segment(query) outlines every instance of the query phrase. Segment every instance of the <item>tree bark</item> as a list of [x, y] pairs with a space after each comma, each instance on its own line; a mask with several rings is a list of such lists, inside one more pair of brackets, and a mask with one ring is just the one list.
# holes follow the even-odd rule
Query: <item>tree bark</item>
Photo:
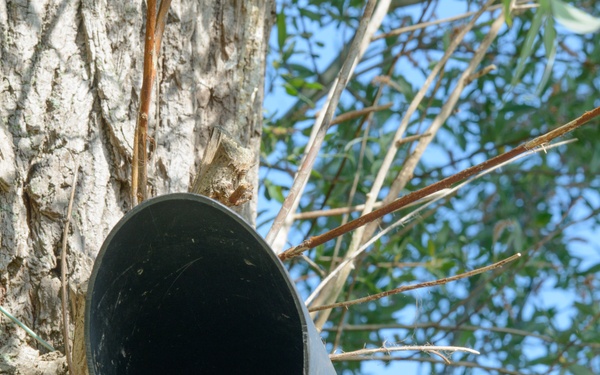
[[[110, 229], [130, 208], [130, 166], [142, 73], [145, 3], [114, 0], [68, 0], [12, 1], [0, 0], [0, 190], [0, 304], [60, 352], [65, 353], [61, 331], [60, 274], [59, 256], [70, 190], [76, 189], [67, 256], [72, 322], [81, 320], [81, 295], [97, 253]], [[149, 134], [152, 138], [148, 171], [150, 196], [186, 191], [193, 180], [212, 127], [219, 126], [254, 152], [255, 164], [246, 177], [256, 194], [266, 48], [274, 15], [273, 0], [220, 1], [216, 0], [180, 0], [171, 5], [164, 36], [153, 103], [155, 116], [151, 117]], [[5, 317], [0, 317], [0, 373], [39, 374], [61, 374], [67, 372], [64, 356], [58, 352], [51, 353]], [[255, 199], [237, 209], [248, 221], [254, 222]], [[77, 187], [70, 186], [77, 162], [81, 165]]]

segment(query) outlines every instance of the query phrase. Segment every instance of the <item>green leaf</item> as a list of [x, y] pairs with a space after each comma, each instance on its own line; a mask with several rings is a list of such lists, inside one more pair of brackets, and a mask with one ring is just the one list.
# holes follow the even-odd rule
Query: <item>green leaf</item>
[[283, 9], [282, 9], [280, 13], [277, 15], [277, 19], [278, 41], [278, 45], [280, 50], [283, 50], [284, 45], [287, 38], [286, 19]]
[[510, 10], [510, 6], [511, 0], [502, 0], [503, 4], [503, 12], [506, 22], [506, 23], [509, 27], [512, 26], [512, 16]]
[[290, 84], [288, 83], [286, 83], [283, 85], [285, 89], [287, 94], [293, 96], [298, 96], [298, 90]]
[[435, 244], [430, 238], [428, 241], [428, 251], [429, 255], [433, 258], [435, 257]]
[[539, 31], [541, 27], [542, 22], [545, 15], [542, 11], [537, 11], [535, 14], [528, 32], [522, 47], [517, 66], [516, 70], [511, 82], [511, 86], [515, 86], [519, 82], [525, 68], [525, 64], [533, 52], [532, 48], [535, 40]]
[[319, 14], [314, 12], [307, 9], [302, 8], [298, 8], [300, 14], [314, 21], [321, 23], [322, 19], [322, 15]]
[[311, 177], [312, 178], [316, 179], [321, 180], [323, 179], [323, 175], [314, 169], [312, 169], [310, 173]]
[[589, 316], [593, 316], [597, 312], [592, 305], [576, 302], [574, 302], [574, 306], [584, 315]]
[[554, 22], [553, 18], [547, 17], [546, 19], [543, 38], [546, 56], [550, 56], [554, 53], [556, 48], [555, 45], [556, 34]]
[[540, 227], [545, 227], [550, 221], [552, 217], [552, 215], [550, 213], [546, 212], [541, 212], [535, 216], [535, 224], [539, 226]]
[[542, 78], [538, 86], [537, 91], [537, 96], [540, 96], [542, 94], [545, 87], [550, 78], [552, 73], [552, 69], [554, 65], [556, 54], [556, 45], [555, 41], [556, 37], [556, 33], [554, 25], [554, 21], [552, 17], [547, 17], [546, 19], [544, 33], [543, 37], [545, 52], [547, 59], [548, 59], [546, 64]]
[[556, 19], [556, 21], [566, 28], [575, 33], [582, 34], [597, 32], [600, 28], [600, 19], [592, 16], [587, 13], [559, 0], [551, 0], [553, 14]]
[[304, 87], [304, 88], [311, 89], [319, 90], [323, 89], [323, 85], [317, 82], [305, 82]]
[[584, 366], [575, 364], [576, 365], [573, 365], [568, 368], [570, 372], [574, 375], [594, 375], [594, 374], [591, 370]]
[[281, 186], [275, 185], [271, 182], [267, 180], [265, 180], [265, 195], [267, 199], [274, 199], [279, 202], [283, 202], [284, 198]]

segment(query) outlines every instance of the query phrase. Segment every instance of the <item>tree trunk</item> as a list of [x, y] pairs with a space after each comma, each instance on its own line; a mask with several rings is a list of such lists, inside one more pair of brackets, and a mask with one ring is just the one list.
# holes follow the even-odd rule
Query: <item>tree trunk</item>
[[[130, 167], [142, 74], [145, 3], [114, 0], [74, 0], [0, 1], [0, 176], [0, 305], [62, 353], [50, 352], [4, 316], [0, 317], [0, 373], [41, 374], [66, 373], [60, 299], [60, 252], [70, 190], [76, 189], [68, 243], [68, 277], [71, 294], [71, 322], [81, 318], [81, 290], [88, 278], [95, 257], [105, 237], [114, 225], [130, 208]], [[219, 1], [215, 0], [181, 0], [172, 3], [163, 40], [163, 50], [158, 62], [157, 87], [153, 97], [154, 117], [150, 122], [149, 190], [152, 196], [189, 190], [212, 126], [220, 126], [254, 152], [256, 162], [248, 177], [256, 193], [258, 157], [262, 120], [262, 105], [266, 47], [274, 12], [272, 0]], [[254, 220], [255, 204], [254, 200], [241, 206], [241, 213], [249, 222]], [[71, 186], [74, 172], [79, 174], [77, 186]], [[75, 329], [71, 323], [71, 341]]]

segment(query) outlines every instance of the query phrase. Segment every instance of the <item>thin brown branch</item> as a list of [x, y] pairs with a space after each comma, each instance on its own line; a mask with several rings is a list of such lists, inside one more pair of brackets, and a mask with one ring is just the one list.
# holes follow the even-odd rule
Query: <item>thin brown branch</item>
[[155, 53], [156, 59], [160, 54], [161, 45], [162, 41], [162, 38], [166, 24], [167, 17], [171, 2], [171, 0], [162, 0], [160, 4], [158, 14], [156, 19], [155, 34]]
[[399, 139], [396, 143], [396, 147], [398, 147], [406, 143], [409, 143], [420, 139], [424, 137], [428, 137], [432, 135], [432, 133], [428, 132], [426, 132], [426, 133], [414, 135]]
[[143, 78], [140, 99], [140, 104], [137, 121], [135, 136], [132, 169], [132, 194], [133, 204], [143, 201], [147, 198], [147, 140], [149, 113], [153, 83], [155, 75], [155, 63], [157, 59], [155, 48], [155, 33], [157, 13], [156, 0], [147, 0], [147, 12], [145, 38]]
[[448, 365], [452, 363], [448, 358], [436, 350], [430, 350], [432, 351], [428, 351], [428, 353], [437, 355], [438, 356], [443, 360], [446, 365]]
[[478, 79], [492, 71], [497, 69], [496, 65], [492, 64], [466, 77], [465, 81], [465, 85], [467, 85], [473, 81]]
[[[451, 326], [443, 325], [436, 323], [429, 323], [405, 324], [393, 323], [391, 324], [371, 324], [349, 325], [344, 325], [344, 329], [347, 331], [374, 331], [388, 329], [404, 329], [409, 330], [434, 328], [438, 330], [449, 331], [459, 330], [464, 331], [484, 331], [502, 333], [527, 337], [533, 337], [548, 342], [556, 342], [552, 337], [522, 330], [512, 328], [498, 327], [482, 327], [469, 325]], [[336, 326], [323, 328], [323, 331], [335, 331], [339, 328]]]
[[309, 238], [297, 246], [289, 249], [279, 255], [280, 259], [284, 260], [299, 255], [304, 251], [322, 244], [332, 239], [380, 218], [385, 215], [395, 211], [404, 207], [408, 204], [447, 188], [476, 174], [486, 170], [542, 145], [548, 144], [553, 140], [575, 130], [600, 115], [600, 107], [597, 107], [570, 122], [518, 146], [513, 149], [460, 172], [428, 186], [408, 194], [396, 200], [389, 204], [323, 234]]
[[[425, 267], [429, 265], [429, 262], [379, 262], [375, 263], [370, 263], [377, 268], [408, 268]], [[332, 256], [322, 256], [318, 258], [318, 261], [323, 262], [332, 262]], [[339, 262], [345, 258], [337, 257], [334, 261]]]
[[[306, 212], [302, 212], [294, 215], [294, 220], [301, 220], [312, 219], [322, 217], [336, 216], [362, 210], [366, 206], [363, 204], [355, 206], [349, 207], [342, 207], [324, 210], [318, 210]], [[374, 203], [374, 207], [381, 207], [381, 202]]]
[[[461, 324], [457, 325], [443, 325], [436, 323], [426, 323], [406, 324], [393, 323], [389, 324], [361, 324], [359, 325], [345, 324], [343, 328], [347, 331], [372, 331], [388, 329], [404, 329], [408, 330], [423, 329], [434, 329], [442, 331], [486, 331], [534, 338], [551, 343], [557, 343], [556, 339], [549, 336], [513, 328], [501, 327], [485, 327]], [[580, 347], [585, 347], [600, 348], [600, 343], [586, 342], [578, 342], [573, 345]], [[332, 332], [338, 330], [336, 325], [331, 327], [324, 327], [321, 331], [328, 331]]]
[[[336, 333], [334, 342], [332, 346], [332, 350], [331, 354], [334, 354], [339, 346], [340, 345], [344, 330], [344, 323], [347, 314], [349, 310], [345, 309], [341, 312], [339, 320], [338, 329]], [[358, 281], [358, 277], [353, 277], [352, 282], [349, 287], [347, 293], [347, 299], [349, 299], [353, 292], [357, 282]], [[355, 276], [360, 266], [354, 269]]]
[[[299, 213], [294, 215], [294, 220], [298, 220], [311, 219], [322, 217], [336, 216], [350, 213], [363, 210], [366, 205], [362, 204], [357, 206], [336, 208], [325, 210], [318, 210], [307, 212]], [[434, 196], [428, 197], [415, 202], [412, 202], [403, 207], [404, 208], [412, 207], [426, 202], [437, 197], [435, 194]], [[373, 204], [374, 209], [382, 206], [382, 202], [377, 202]], [[425, 136], [424, 135], [412, 136], [415, 137]]]
[[143, 81], [140, 96], [140, 104], [134, 138], [134, 146], [132, 166], [132, 204], [134, 205], [148, 198], [147, 179], [147, 173], [148, 153], [147, 149], [148, 141], [148, 127], [150, 115], [149, 114], [152, 96], [152, 90], [156, 74], [156, 67], [169, 7], [172, 0], [165, 0], [161, 1], [159, 10], [157, 15], [157, 0], [147, 0], [147, 10], [144, 55]]
[[61, 297], [63, 328], [63, 336], [65, 352], [69, 373], [70, 375], [75, 375], [70, 348], [69, 331], [69, 319], [67, 307], [68, 305], [67, 282], [67, 246], [70, 223], [78, 176], [79, 167], [79, 163], [76, 162], [74, 170], [70, 196], [64, 225], [61, 255]]
[[377, 106], [372, 106], [366, 107], [362, 109], [348, 112], [341, 114], [333, 119], [332, 118], [331, 125], [341, 124], [340, 123], [354, 119], [368, 114], [374, 112], [380, 111], [391, 108], [393, 103], [388, 103], [388, 104]]
[[312, 307], [308, 310], [311, 312], [325, 310], [340, 307], [346, 307], [379, 299], [388, 296], [416, 289], [447, 284], [447, 283], [479, 274], [498, 268], [521, 257], [520, 253], [517, 254], [491, 265], [453, 276], [436, 280], [404, 286], [358, 299], [320, 306]]

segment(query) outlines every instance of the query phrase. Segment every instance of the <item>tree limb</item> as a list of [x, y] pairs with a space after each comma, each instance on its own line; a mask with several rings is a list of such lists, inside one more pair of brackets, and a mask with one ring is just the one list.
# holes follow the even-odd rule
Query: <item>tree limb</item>
[[498, 268], [521, 257], [520, 253], [517, 254], [491, 265], [453, 276], [436, 280], [404, 286], [358, 299], [320, 306], [312, 307], [308, 310], [312, 312], [336, 308], [337, 307], [346, 307], [382, 298], [387, 296], [425, 287], [429, 287], [446, 284], [450, 282], [469, 277], [494, 269]]

